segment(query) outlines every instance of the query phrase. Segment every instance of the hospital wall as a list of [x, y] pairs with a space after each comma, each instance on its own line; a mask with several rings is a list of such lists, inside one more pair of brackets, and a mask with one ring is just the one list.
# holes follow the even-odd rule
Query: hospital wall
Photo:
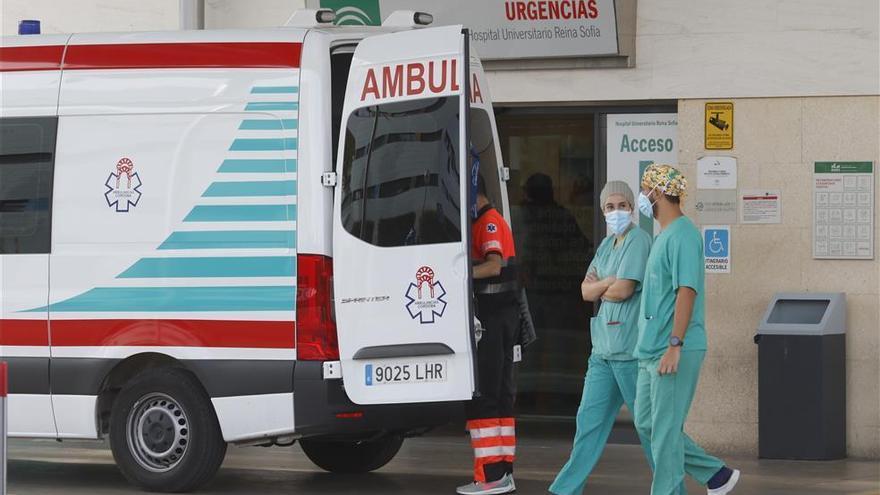
[[240, 28], [275, 27], [284, 25], [290, 16], [295, 10], [305, 8], [305, 0], [205, 0], [205, 29], [227, 29], [231, 27]]
[[41, 21], [41, 32], [47, 34], [82, 32], [109, 32], [154, 30], [158, 31], [180, 29], [179, 0], [75, 0], [71, 1], [55, 0], [1, 0], [0, 5], [0, 34], [7, 36], [17, 34], [19, 21], [26, 19], [36, 19]]
[[728, 97], [754, 97], [880, 95], [880, 22], [880, 3], [876, 0], [744, 0], [733, 2], [718, 0], [615, 0], [619, 3], [637, 3], [634, 68], [578, 68], [579, 59], [571, 61], [570, 68], [539, 69], [532, 60], [512, 61], [502, 70], [493, 70], [493, 64], [487, 64], [489, 86], [494, 100], [505, 104], [530, 105], [536, 102], [561, 105], [588, 102], [626, 102]]
[[[710, 344], [697, 394], [686, 430], [713, 452], [758, 453], [758, 352], [752, 338], [773, 293], [786, 291], [845, 292], [847, 299], [846, 371], [847, 381], [847, 443], [849, 456], [859, 458], [880, 458], [880, 221], [875, 220], [875, 260], [816, 260], [811, 257], [813, 168], [815, 161], [873, 161], [875, 165], [875, 191], [880, 191], [880, 123], [880, 96], [854, 97], [771, 98], [733, 99], [735, 110], [734, 149], [722, 152], [704, 150], [704, 100], [680, 100], [678, 107], [679, 162], [695, 187], [697, 158], [706, 155], [727, 155], [737, 157], [739, 189], [780, 189], [783, 206], [781, 225], [731, 225], [731, 274], [707, 274], [707, 328]], [[693, 201], [685, 202], [686, 214], [698, 219]], [[880, 195], [876, 195], [874, 212], [880, 212]]]

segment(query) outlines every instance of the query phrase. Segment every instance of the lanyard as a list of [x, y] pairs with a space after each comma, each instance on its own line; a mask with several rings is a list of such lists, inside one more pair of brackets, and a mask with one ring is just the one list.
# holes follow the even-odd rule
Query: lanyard
[[478, 215], [476, 204], [477, 188], [480, 166], [480, 161], [479, 156], [475, 149], [471, 146], [470, 153], [472, 160], [470, 179], [470, 192], [469, 197], [470, 205], [470, 210], [473, 218], [476, 219]]

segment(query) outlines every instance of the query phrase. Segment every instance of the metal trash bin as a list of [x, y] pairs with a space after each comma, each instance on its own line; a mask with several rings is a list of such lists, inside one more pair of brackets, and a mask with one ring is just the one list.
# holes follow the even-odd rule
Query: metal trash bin
[[771, 459], [825, 460], [846, 458], [846, 379], [845, 356], [846, 299], [845, 293], [777, 293], [770, 303], [759, 326], [755, 340], [759, 348], [759, 457]]

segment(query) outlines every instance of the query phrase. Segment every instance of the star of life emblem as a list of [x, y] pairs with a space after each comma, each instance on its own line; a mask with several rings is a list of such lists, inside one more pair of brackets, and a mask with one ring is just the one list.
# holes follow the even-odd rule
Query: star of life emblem
[[428, 324], [435, 323], [436, 319], [442, 317], [448, 304], [444, 299], [446, 292], [441, 283], [435, 280], [435, 273], [429, 266], [422, 266], [417, 270], [414, 283], [410, 283], [405, 296], [409, 302], [405, 305], [412, 319], [419, 319], [421, 324]]
[[114, 208], [116, 212], [127, 212], [133, 207], [137, 206], [142, 194], [139, 189], [142, 185], [138, 173], [134, 172], [134, 164], [129, 158], [123, 157], [116, 163], [116, 172], [111, 172], [105, 182], [106, 191], [104, 195], [109, 207]]

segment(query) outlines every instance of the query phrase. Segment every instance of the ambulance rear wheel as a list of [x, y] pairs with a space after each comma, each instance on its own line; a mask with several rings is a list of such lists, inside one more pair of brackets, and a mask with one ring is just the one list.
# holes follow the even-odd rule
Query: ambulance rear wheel
[[384, 466], [393, 459], [400, 449], [404, 440], [401, 435], [390, 434], [375, 440], [359, 442], [351, 441], [338, 441], [322, 440], [318, 438], [300, 440], [300, 445], [309, 459], [319, 467], [327, 471], [337, 473], [364, 473], [376, 470]]
[[183, 492], [195, 490], [210, 480], [223, 462], [227, 446], [222, 437], [218, 422], [209, 398], [194, 377], [184, 370], [175, 368], [158, 368], [144, 371], [126, 384], [114, 401], [110, 421], [110, 444], [114, 458], [123, 475], [133, 484], [150, 491], [169, 492]]

